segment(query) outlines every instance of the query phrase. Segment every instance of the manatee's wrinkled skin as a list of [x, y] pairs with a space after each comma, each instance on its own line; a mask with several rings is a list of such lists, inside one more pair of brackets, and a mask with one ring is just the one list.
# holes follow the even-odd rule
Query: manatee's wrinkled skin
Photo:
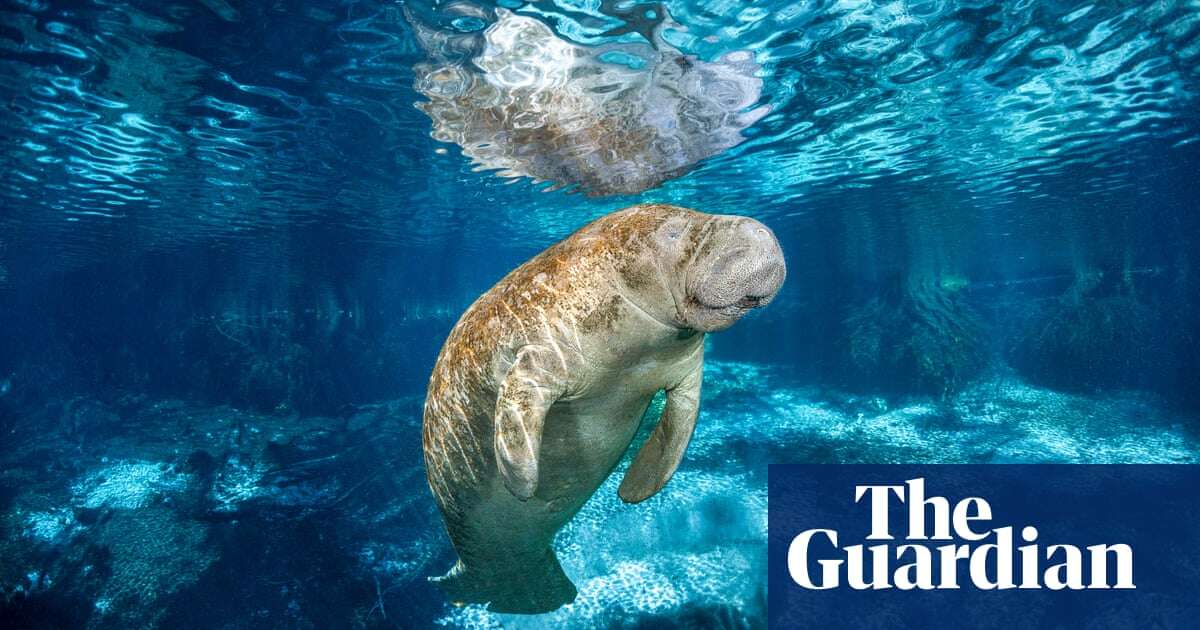
[[769, 303], [785, 280], [784, 259], [774, 235], [763, 224], [745, 217], [706, 214], [670, 205], [641, 205], [600, 218], [509, 273], [465, 312], [445, 342], [430, 380], [424, 412], [423, 442], [428, 479], [460, 561], [438, 581], [453, 601], [484, 603], [499, 612], [534, 613], [550, 611], [573, 600], [577, 590], [562, 570], [551, 547], [553, 537], [611, 473], [631, 443], [645, 410], [658, 390], [667, 390], [667, 403], [657, 427], [637, 455], [618, 488], [621, 499], [634, 504], [654, 494], [670, 479], [690, 439], [698, 412], [705, 333], [726, 329], [749, 310]]
[[[635, 194], [689, 171], [697, 162], [741, 143], [741, 131], [767, 114], [767, 106], [748, 110], [759, 100], [763, 81], [754, 75], [760, 68], [748, 51], [734, 51], [711, 63], [681, 54], [655, 35], [654, 45], [608, 44], [594, 48], [579, 46], [556, 37], [549, 27], [535, 19], [497, 8], [494, 21], [482, 34], [447, 34], [415, 23], [414, 29], [433, 60], [415, 67], [416, 89], [429, 100], [417, 105], [433, 120], [433, 138], [458, 145], [483, 170], [496, 170], [501, 177], [527, 177], [561, 186], [576, 186], [592, 195]], [[641, 68], [619, 63], [637, 59], [643, 64]]]

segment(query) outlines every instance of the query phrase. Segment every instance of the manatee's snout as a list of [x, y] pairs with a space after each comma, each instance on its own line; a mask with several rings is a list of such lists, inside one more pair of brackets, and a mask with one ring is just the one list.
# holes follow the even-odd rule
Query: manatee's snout
[[729, 327], [748, 311], [768, 304], [778, 292], [786, 278], [786, 266], [781, 248], [773, 232], [759, 221], [743, 217], [729, 217], [730, 225], [713, 236], [715, 243], [703, 260], [698, 261], [697, 269], [689, 292], [692, 303], [683, 317], [691, 327], [708, 332], [718, 331]]
[[747, 219], [738, 227], [743, 239], [748, 242], [746, 248], [737, 252], [731, 257], [735, 260], [740, 257], [746, 262], [743, 280], [744, 294], [738, 305], [752, 308], [762, 306], [771, 301], [780, 289], [786, 276], [786, 267], [782, 251], [773, 232], [763, 224], [753, 219]]

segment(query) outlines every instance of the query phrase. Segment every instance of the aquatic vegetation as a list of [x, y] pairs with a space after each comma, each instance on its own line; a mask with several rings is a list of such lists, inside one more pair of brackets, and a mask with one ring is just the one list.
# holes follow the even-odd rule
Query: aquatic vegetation
[[313, 411], [318, 405], [317, 401], [333, 399], [330, 366], [318, 362], [309, 343], [304, 340], [286, 319], [268, 318], [253, 320], [229, 316], [196, 319], [172, 336], [169, 347], [186, 362], [192, 379], [191, 387], [224, 396], [227, 402], [248, 406], [256, 410], [286, 413], [296, 410]]
[[980, 375], [990, 360], [983, 322], [960, 290], [966, 283], [958, 277], [919, 277], [889, 284], [879, 294], [851, 307], [844, 322], [847, 344], [845, 361], [850, 374], [860, 386], [873, 387], [882, 391], [919, 392], [945, 397], [964, 388]]
[[[759, 69], [751, 51], [731, 51], [712, 62], [681, 53], [658, 35], [659, 25], [647, 33], [647, 43], [613, 43], [590, 48], [561, 39], [544, 22], [497, 7], [493, 22], [481, 33], [447, 35], [413, 20], [418, 38], [435, 60], [415, 66], [416, 89], [429, 100], [417, 104], [434, 122], [433, 138], [455, 144], [483, 170], [495, 170], [500, 177], [528, 177], [601, 195], [638, 193], [687, 172], [699, 161], [743, 142], [741, 131], [766, 115], [768, 107], [753, 108], [760, 96], [763, 81], [755, 76]], [[486, 10], [461, 3], [452, 7], [479, 22], [491, 17]], [[473, 55], [469, 63], [460, 58]]]
[[1074, 281], [1062, 295], [1031, 310], [1016, 333], [1009, 354], [1010, 363], [1030, 380], [1048, 386], [1070, 390], [1098, 391], [1109, 388], [1130, 388], [1144, 385], [1147, 377], [1159, 373], [1170, 358], [1166, 351], [1169, 327], [1162, 314], [1139, 296], [1131, 274], [1093, 268], [1080, 268]]
[[1171, 345], [1174, 355], [1172, 373], [1159, 385], [1164, 396], [1178, 401], [1189, 409], [1200, 410], [1200, 388], [1191, 386], [1200, 372], [1200, 286], [1196, 285], [1195, 270], [1189, 269], [1187, 257], [1181, 256], [1179, 270], [1172, 287], [1173, 303], [1164, 304], [1162, 308], [1167, 312], [1168, 327], [1173, 338]]

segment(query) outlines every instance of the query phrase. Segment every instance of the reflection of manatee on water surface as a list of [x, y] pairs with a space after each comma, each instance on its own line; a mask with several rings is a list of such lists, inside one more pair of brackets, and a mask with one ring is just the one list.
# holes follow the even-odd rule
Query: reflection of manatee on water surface
[[627, 470], [617, 491], [622, 500], [635, 504], [657, 493], [670, 480], [691, 438], [699, 410], [705, 334], [726, 329], [751, 310], [769, 303], [785, 280], [785, 261], [773, 233], [759, 222], [745, 217], [711, 215], [669, 205], [642, 205], [604, 216], [517, 268], [475, 302], [452, 329], [432, 372], [424, 412], [423, 443], [427, 476], [459, 560], [437, 583], [458, 603], [486, 603], [493, 612], [546, 613], [574, 600], [577, 590], [562, 568], [551, 546], [554, 537], [611, 474], [634, 439], [642, 417], [659, 390], [668, 392], [661, 419]]
[[[576, 186], [592, 195], [634, 194], [686, 173], [699, 161], [741, 143], [742, 131], [768, 113], [766, 105], [750, 109], [759, 99], [763, 81], [754, 75], [760, 68], [749, 51], [733, 51], [710, 63], [681, 53], [655, 35], [652, 44], [609, 43], [593, 47], [580, 46], [558, 38], [548, 26], [535, 19], [496, 8], [494, 22], [481, 33], [444, 33], [412, 20], [417, 36], [432, 60], [415, 67], [416, 89], [430, 100], [417, 104], [433, 121], [433, 138], [457, 144], [483, 170], [495, 170], [500, 177], [527, 177], [561, 186]], [[476, 20], [487, 14], [477, 9]]]

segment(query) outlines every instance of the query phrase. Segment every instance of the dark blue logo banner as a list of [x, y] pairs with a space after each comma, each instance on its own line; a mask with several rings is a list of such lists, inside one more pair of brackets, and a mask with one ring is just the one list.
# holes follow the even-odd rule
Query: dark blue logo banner
[[769, 624], [771, 628], [1094, 628], [1200, 628], [1200, 466], [1182, 465], [772, 465], [769, 469]]

